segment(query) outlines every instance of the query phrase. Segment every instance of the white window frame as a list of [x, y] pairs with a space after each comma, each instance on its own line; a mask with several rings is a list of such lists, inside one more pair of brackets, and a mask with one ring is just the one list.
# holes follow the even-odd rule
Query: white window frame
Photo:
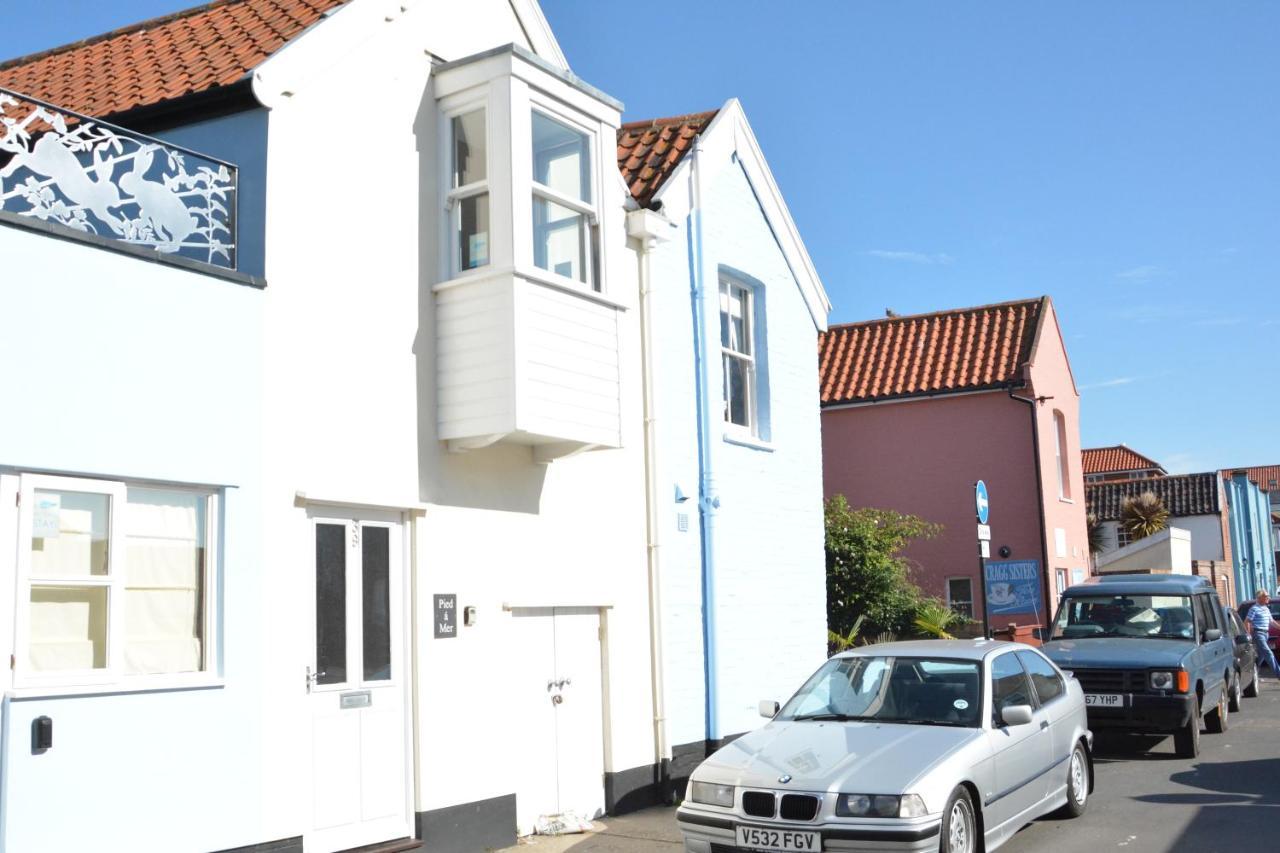
[[1134, 541], [1130, 533], [1119, 523], [1117, 523], [1116, 530], [1116, 537], [1117, 549], [1128, 547]]
[[536, 241], [530, 241], [530, 267], [570, 287], [588, 290], [595, 293], [603, 293], [603, 278], [600, 274], [601, 258], [600, 224], [601, 218], [599, 212], [601, 189], [597, 178], [600, 146], [597, 131], [560, 110], [555, 109], [535, 91], [530, 90], [528, 104], [530, 121], [528, 138], [524, 141], [530, 164], [532, 160], [532, 118], [535, 113], [584, 135], [587, 140], [587, 152], [590, 159], [586, 172], [591, 203], [561, 193], [535, 180], [531, 167], [529, 174], [529, 220], [526, 224], [532, 239], [534, 200], [540, 198], [569, 209], [583, 216], [582, 235], [584, 254], [583, 258], [585, 282], [535, 265]]
[[[106, 480], [60, 475], [22, 473], [18, 478], [17, 563], [14, 605], [13, 686], [20, 692], [41, 693], [52, 687], [60, 692], [103, 692], [159, 689], [189, 686], [207, 686], [220, 683], [216, 650], [219, 644], [217, 615], [218, 609], [219, 538], [221, 502], [219, 492], [212, 488], [140, 481]], [[129, 485], [141, 488], [162, 488], [206, 497], [204, 573], [202, 579], [202, 607], [201, 670], [193, 672], [150, 674], [126, 674], [120, 666], [120, 655], [124, 644], [125, 540], [123, 517]], [[32, 584], [43, 587], [56, 586], [72, 588], [105, 587], [108, 591], [106, 667], [99, 669], [34, 672], [29, 666], [30, 597]], [[35, 505], [34, 494], [36, 489], [106, 495], [108, 499], [108, 575], [33, 579], [31, 548]]]
[[[758, 350], [758, 336], [756, 332], [756, 294], [754, 288], [732, 276], [721, 274], [719, 278], [718, 301], [720, 308], [716, 317], [716, 334], [720, 338], [720, 326], [726, 305], [726, 297], [732, 297], [734, 290], [742, 291], [743, 297], [744, 340], [747, 352], [740, 352], [721, 344], [722, 391], [723, 419], [727, 430], [757, 437], [759, 433], [760, 415], [758, 404], [759, 375], [757, 354]], [[748, 424], [738, 424], [731, 420], [731, 407], [729, 397], [728, 363], [731, 358], [745, 362], [748, 367], [746, 389], [746, 408]]]
[[[493, 250], [494, 199], [490, 186], [492, 171], [493, 139], [490, 106], [486, 97], [455, 106], [444, 113], [444, 134], [447, 148], [445, 205], [448, 233], [449, 278], [482, 272], [492, 265]], [[467, 115], [474, 112], [481, 112], [484, 118], [485, 134], [485, 178], [465, 185], [453, 186], [456, 174], [454, 128], [454, 119]], [[489, 208], [489, 244], [486, 263], [463, 270], [461, 264], [461, 219], [462, 201], [480, 195], [487, 195]]]
[[958, 600], [952, 598], [951, 585], [952, 581], [963, 581], [968, 583], [969, 587], [969, 600], [966, 602], [968, 607], [968, 618], [972, 619], [976, 618], [976, 614], [974, 596], [974, 581], [972, 577], [967, 575], [961, 575], [959, 576], [949, 576], [944, 579], [944, 586], [946, 594], [946, 600], [948, 608], [954, 610], [954, 605]]

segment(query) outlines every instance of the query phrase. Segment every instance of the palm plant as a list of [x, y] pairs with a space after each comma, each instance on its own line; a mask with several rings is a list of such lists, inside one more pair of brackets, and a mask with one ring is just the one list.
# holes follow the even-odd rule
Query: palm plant
[[841, 634], [828, 628], [828, 637], [829, 651], [832, 655], [846, 650], [856, 644], [865, 615], [860, 615], [846, 634]]
[[936, 599], [926, 599], [919, 604], [915, 612], [913, 622], [916, 628], [923, 636], [940, 639], [954, 639], [949, 629], [965, 619], [950, 609], [945, 603]]
[[1148, 491], [1135, 496], [1126, 497], [1122, 503], [1120, 525], [1134, 541], [1147, 537], [1166, 529], [1168, 525], [1169, 511], [1162, 500], [1152, 492]]

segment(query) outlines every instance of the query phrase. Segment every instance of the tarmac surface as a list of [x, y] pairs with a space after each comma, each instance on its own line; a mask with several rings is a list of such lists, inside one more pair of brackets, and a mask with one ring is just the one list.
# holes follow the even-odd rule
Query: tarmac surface
[[[1075, 821], [1046, 817], [1024, 828], [1000, 849], [1003, 853], [1104, 853], [1236, 853], [1280, 850], [1280, 683], [1267, 677], [1258, 698], [1244, 700], [1244, 711], [1230, 716], [1228, 732], [1220, 735], [1202, 734], [1202, 753], [1197, 759], [1180, 759], [1174, 756], [1172, 738], [1097, 736], [1095, 740], [1095, 790], [1085, 815]], [[641, 851], [679, 851], [683, 849], [672, 808], [661, 808], [596, 821], [597, 831], [580, 835], [527, 838], [511, 849], [527, 853], [637, 853]]]

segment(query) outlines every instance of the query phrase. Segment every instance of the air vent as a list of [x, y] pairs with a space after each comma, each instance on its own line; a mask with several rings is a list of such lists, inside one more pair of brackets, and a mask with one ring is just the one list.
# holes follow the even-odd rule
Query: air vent
[[817, 816], [819, 801], [817, 797], [805, 795], [788, 794], [782, 797], [780, 815], [784, 820], [803, 821], [811, 821]]
[[755, 791], [748, 791], [743, 793], [743, 810], [750, 816], [772, 818], [775, 814], [775, 798], [772, 793]]

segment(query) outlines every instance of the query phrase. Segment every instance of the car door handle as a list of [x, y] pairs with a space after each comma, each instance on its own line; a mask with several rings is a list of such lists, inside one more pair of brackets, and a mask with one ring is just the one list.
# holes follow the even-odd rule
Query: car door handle
[[1046, 721], [1042, 721], [1040, 724], [1040, 728], [1041, 730], [1048, 729], [1050, 724]]

